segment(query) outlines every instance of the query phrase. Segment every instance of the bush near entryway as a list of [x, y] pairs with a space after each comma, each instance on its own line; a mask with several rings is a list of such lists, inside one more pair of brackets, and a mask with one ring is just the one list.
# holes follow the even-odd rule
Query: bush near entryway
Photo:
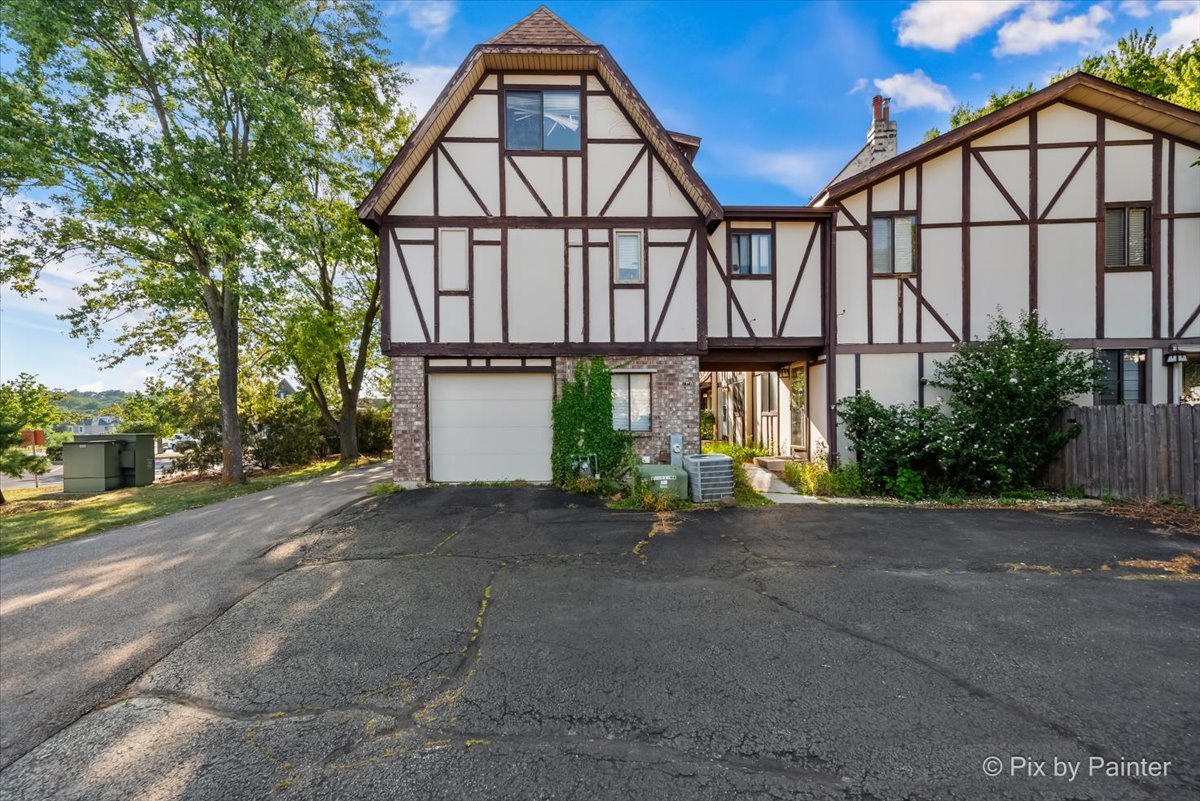
[[[600, 357], [577, 361], [574, 379], [562, 381], [561, 395], [553, 407], [552, 479], [556, 485], [572, 492], [609, 494], [620, 489], [620, 483], [634, 462], [632, 434], [613, 429], [611, 372]], [[595, 475], [585, 475], [582, 466], [586, 464], [592, 469], [588, 459], [591, 454], [595, 456]]]
[[1090, 353], [1070, 353], [1036, 315], [1023, 315], [1016, 323], [994, 317], [986, 340], [964, 344], [937, 367], [929, 385], [948, 391], [946, 403], [922, 408], [912, 404], [884, 406], [866, 393], [840, 400], [837, 407], [864, 479], [875, 488], [907, 500], [916, 500], [942, 492], [992, 493], [1033, 486], [1057, 451], [1080, 432], [1077, 426], [1060, 431], [1056, 417], [1079, 395], [1092, 392], [1105, 370]]

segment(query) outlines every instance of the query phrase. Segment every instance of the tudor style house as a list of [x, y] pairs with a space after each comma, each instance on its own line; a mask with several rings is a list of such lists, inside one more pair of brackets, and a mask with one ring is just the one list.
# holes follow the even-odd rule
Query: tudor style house
[[809, 207], [722, 207], [691, 164], [701, 139], [665, 129], [608, 52], [543, 7], [471, 52], [359, 208], [360, 219], [380, 236], [379, 267], [383, 290], [382, 346], [392, 365], [395, 478], [397, 482], [550, 479], [551, 407], [556, 387], [582, 357], [602, 356], [614, 372], [614, 426], [632, 431], [641, 456], [665, 462], [670, 434], [682, 434], [684, 453], [700, 450], [700, 397], [715, 411], [717, 438], [766, 441], [778, 453], [808, 458], [845, 453], [832, 410], [838, 398], [866, 389], [885, 402], [931, 402], [934, 391], [921, 383], [937, 360], [986, 332], [988, 316], [1036, 310], [1076, 348], [1097, 350], [1112, 366], [1110, 388], [1090, 402], [1171, 402], [1184, 393], [1182, 360], [1200, 357], [1200, 173], [1200, 115], [1081, 73], [899, 156], [885, 101], [878, 98], [867, 144]]

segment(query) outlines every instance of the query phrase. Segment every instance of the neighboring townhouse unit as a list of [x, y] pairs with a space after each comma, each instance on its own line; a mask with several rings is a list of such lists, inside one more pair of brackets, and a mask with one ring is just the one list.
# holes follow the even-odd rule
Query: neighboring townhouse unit
[[957, 344], [983, 334], [988, 313], [1037, 308], [1077, 346], [1115, 352], [1118, 396], [1162, 400], [1174, 397], [1162, 356], [1172, 346], [1200, 351], [1200, 170], [1187, 168], [1200, 154], [1200, 116], [1082, 74], [895, 158], [895, 128], [879, 101], [868, 143], [812, 207], [722, 207], [691, 165], [701, 140], [665, 130], [606, 50], [542, 8], [472, 51], [359, 208], [360, 219], [379, 234], [383, 294], [382, 345], [392, 364], [395, 474], [398, 481], [549, 480], [552, 406], [555, 388], [581, 358], [601, 355], [614, 371], [614, 425], [632, 431], [641, 456], [665, 461], [670, 434], [681, 434], [685, 452], [698, 451], [701, 391], [716, 412], [719, 438], [767, 441], [777, 452], [808, 457], [840, 450], [831, 410], [837, 399], [866, 388], [886, 401], [927, 401], [920, 379]]

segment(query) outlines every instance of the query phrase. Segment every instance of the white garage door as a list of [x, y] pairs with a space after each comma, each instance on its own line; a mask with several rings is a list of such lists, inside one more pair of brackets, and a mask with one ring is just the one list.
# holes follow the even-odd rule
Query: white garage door
[[506, 480], [551, 481], [551, 469], [553, 373], [514, 373], [430, 374], [428, 385], [430, 425], [430, 478], [434, 481], [495, 481]]

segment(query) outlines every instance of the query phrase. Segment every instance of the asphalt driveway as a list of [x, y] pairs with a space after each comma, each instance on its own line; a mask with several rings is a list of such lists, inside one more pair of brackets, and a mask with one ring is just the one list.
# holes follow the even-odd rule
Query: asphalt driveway
[[[98, 707], [0, 772], [2, 799], [417, 798], [421, 799], [1030, 798], [1147, 799], [1195, 798], [1200, 789], [1200, 580], [1173, 578], [1154, 565], [1121, 566], [1128, 558], [1161, 562], [1196, 552], [1200, 541], [1164, 535], [1145, 524], [1090, 514], [796, 506], [659, 516], [615, 511], [549, 489], [438, 488], [362, 501], [284, 546], [296, 564], [258, 588], [136, 678], [120, 696]], [[987, 776], [988, 757], [1000, 758], [1000, 776]]]

